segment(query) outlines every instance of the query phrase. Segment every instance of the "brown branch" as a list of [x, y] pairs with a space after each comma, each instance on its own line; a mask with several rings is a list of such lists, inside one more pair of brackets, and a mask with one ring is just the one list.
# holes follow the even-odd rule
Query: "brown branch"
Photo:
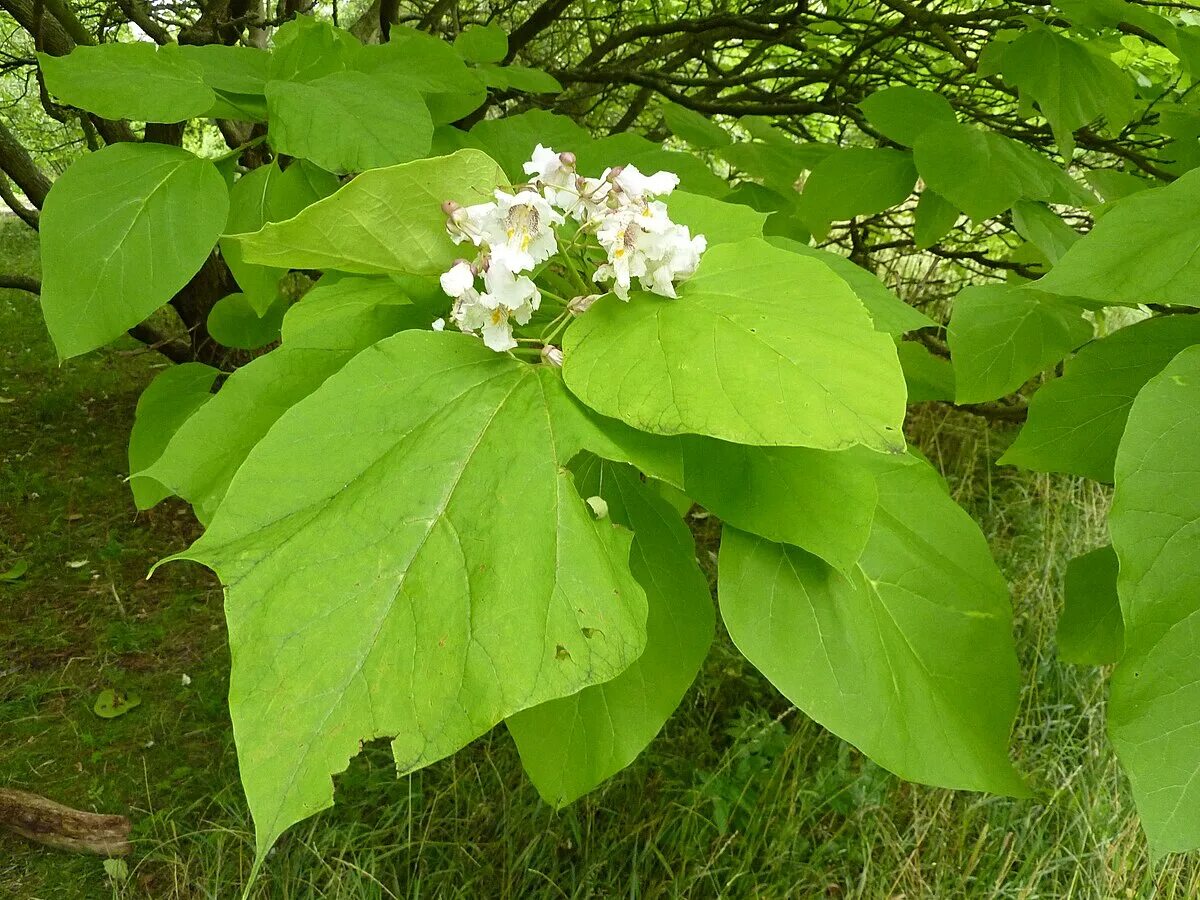
[[107, 856], [127, 855], [131, 849], [130, 841], [131, 823], [126, 816], [98, 814], [76, 810], [29, 792], [0, 788], [0, 826], [33, 841], [56, 849]]
[[193, 361], [195, 356], [190, 345], [186, 342], [163, 335], [152, 326], [144, 322], [128, 330], [129, 335], [175, 363], [183, 363]]
[[24, 291], [35, 294], [40, 294], [41, 288], [41, 282], [37, 279], [33, 277], [19, 274], [12, 274], [0, 273], [0, 288], [7, 289], [15, 289]]
[[40, 209], [51, 186], [51, 181], [35, 162], [13, 133], [0, 120], [0, 169], [12, 179], [34, 206]]
[[523, 23], [510, 34], [508, 52], [502, 63], [506, 65], [512, 62], [520, 51], [550, 25], [571, 5], [574, 0], [545, 0]]
[[118, 0], [118, 5], [128, 18], [148, 35], [157, 43], [161, 45], [172, 42], [172, 37], [166, 28], [151, 18], [148, 11], [139, 0]]
[[37, 210], [28, 207], [18, 199], [7, 177], [0, 171], [0, 197], [11, 210], [28, 225], [36, 231], [39, 227], [40, 216]]

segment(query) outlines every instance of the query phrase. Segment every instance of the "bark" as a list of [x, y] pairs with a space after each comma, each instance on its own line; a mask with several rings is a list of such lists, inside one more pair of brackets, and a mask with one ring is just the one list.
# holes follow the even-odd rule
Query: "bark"
[[236, 283], [228, 267], [218, 253], [214, 251], [190, 282], [169, 301], [187, 330], [192, 359], [219, 367], [227, 351], [210, 336], [207, 327], [208, 315], [218, 300], [237, 290]]
[[13, 133], [0, 120], [0, 167], [17, 185], [33, 205], [40, 209], [52, 183], [35, 162]]
[[129, 838], [131, 823], [125, 816], [97, 814], [76, 810], [35, 794], [17, 790], [0, 788], [0, 825], [30, 840], [56, 849], [108, 856], [127, 855], [131, 849]]

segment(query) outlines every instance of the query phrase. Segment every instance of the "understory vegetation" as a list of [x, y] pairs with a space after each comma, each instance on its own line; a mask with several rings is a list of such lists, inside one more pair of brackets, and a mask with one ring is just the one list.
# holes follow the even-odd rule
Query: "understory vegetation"
[[[512, 741], [501, 730], [475, 742], [465, 752], [398, 781], [385, 743], [369, 746], [337, 782], [338, 806], [295, 829], [279, 845], [253, 897], [384, 898], [413, 896], [646, 897], [1189, 897], [1200, 893], [1200, 867], [1188, 856], [1152, 863], [1125, 783], [1105, 739], [1103, 672], [1057, 661], [1054, 640], [1065, 562], [1101, 542], [1109, 492], [1082, 479], [1025, 473], [993, 465], [1017, 429], [999, 430], [975, 416], [929, 405], [912, 416], [909, 435], [948, 478], [953, 495], [980, 520], [998, 562], [1011, 584], [1024, 683], [1014, 744], [1031, 752], [1017, 761], [1039, 788], [1034, 802], [947, 791], [900, 782], [792, 708], [722, 638], [679, 711], [641, 759], [593, 794], [558, 813], [545, 805], [523, 775]], [[166, 567], [147, 580], [148, 566], [194, 535], [196, 528], [181, 502], [138, 513], [128, 498], [125, 449], [136, 397], [164, 363], [132, 340], [64, 367], [56, 366], [35, 304], [22, 292], [2, 291], [0, 312], [0, 563], [29, 562], [25, 576], [0, 586], [6, 624], [0, 632], [0, 784], [40, 791], [82, 808], [128, 813], [135, 820], [135, 850], [126, 876], [113, 881], [97, 858], [52, 853], [0, 832], [0, 895], [45, 900], [146, 896], [187, 900], [229, 897], [241, 889], [254, 857], [253, 830], [240, 793], [226, 703], [228, 659], [219, 583], [200, 567]], [[0, 234], [4, 269], [36, 273], [36, 241], [9, 220]], [[91, 709], [98, 693], [112, 687], [138, 696], [142, 704], [122, 718], [101, 719]], [[711, 573], [714, 526], [693, 519], [701, 561]]]

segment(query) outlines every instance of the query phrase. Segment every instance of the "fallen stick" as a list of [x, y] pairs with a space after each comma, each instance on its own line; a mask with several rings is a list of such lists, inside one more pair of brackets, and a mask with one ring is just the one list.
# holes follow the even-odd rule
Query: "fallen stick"
[[132, 825], [126, 816], [90, 813], [74, 809], [29, 792], [0, 788], [0, 826], [33, 841], [56, 849], [108, 856], [121, 856], [130, 853], [131, 845], [128, 839]]

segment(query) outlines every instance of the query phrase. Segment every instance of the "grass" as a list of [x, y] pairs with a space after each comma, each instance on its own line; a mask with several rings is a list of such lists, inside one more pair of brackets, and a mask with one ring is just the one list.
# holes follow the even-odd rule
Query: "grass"
[[[1036, 801], [1018, 801], [903, 784], [792, 709], [719, 638], [702, 676], [661, 736], [633, 766], [572, 807], [557, 813], [538, 801], [502, 728], [455, 756], [407, 778], [395, 778], [385, 744], [370, 745], [337, 780], [337, 806], [296, 827], [279, 843], [253, 896], [261, 898], [525, 897], [896, 897], [1130, 898], [1200, 896], [1200, 869], [1194, 856], [1152, 862], [1103, 729], [1104, 673], [1057, 663], [1053, 635], [1064, 562], [1102, 540], [1106, 494], [1083, 481], [1017, 473], [991, 465], [1009, 436], [988, 431], [978, 419], [928, 407], [914, 414], [913, 436], [948, 476], [957, 499], [978, 517], [1013, 588], [1017, 636], [1026, 678], [1013, 746], [1018, 764], [1040, 788]], [[252, 830], [236, 779], [236, 760], [224, 703], [228, 662], [217, 583], [197, 566], [167, 566], [147, 582], [149, 564], [196, 536], [189, 512], [174, 502], [137, 515], [123, 482], [125, 443], [138, 393], [162, 363], [129, 343], [58, 366], [29, 296], [0, 291], [0, 573], [24, 559], [27, 574], [0, 587], [0, 781], [84, 808], [128, 813], [135, 821], [136, 851], [112, 877], [97, 859], [55, 853], [0, 833], [0, 898], [221, 898], [237, 896], [252, 861]], [[16, 225], [0, 221], [0, 271], [36, 270], [34, 244]], [[101, 720], [90, 707], [105, 687], [134, 693], [142, 703], [124, 717]]]

